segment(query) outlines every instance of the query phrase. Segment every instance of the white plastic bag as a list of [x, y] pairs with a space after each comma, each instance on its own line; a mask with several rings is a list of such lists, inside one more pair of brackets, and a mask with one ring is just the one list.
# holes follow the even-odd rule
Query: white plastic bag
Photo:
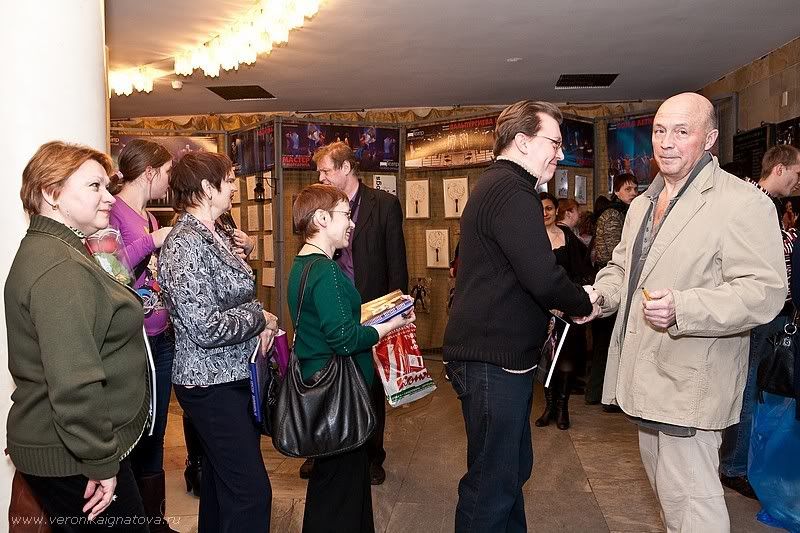
[[373, 359], [384, 387], [385, 394], [390, 405], [394, 407], [414, 401], [434, 391], [436, 387], [425, 366], [415, 335], [416, 328], [412, 323], [386, 335], [373, 349]]

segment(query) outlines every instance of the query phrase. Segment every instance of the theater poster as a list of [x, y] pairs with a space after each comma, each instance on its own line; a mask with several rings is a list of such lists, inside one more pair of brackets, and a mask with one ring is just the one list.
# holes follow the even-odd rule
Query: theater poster
[[241, 176], [267, 171], [274, 167], [274, 124], [270, 123], [256, 128], [229, 134], [227, 152], [233, 162], [235, 174]]
[[497, 116], [474, 118], [407, 129], [405, 164], [407, 168], [440, 168], [477, 166], [484, 165], [492, 161], [493, 137]]
[[177, 160], [187, 153], [195, 151], [203, 151], [218, 152], [218, 145], [216, 136], [189, 136], [169, 135], [155, 136], [128, 134], [118, 134], [112, 131], [110, 138], [111, 155], [115, 165], [118, 164], [119, 154], [129, 141], [136, 139], [143, 139], [152, 141], [163, 145], [172, 155], [174, 160]]
[[341, 141], [350, 146], [359, 162], [359, 171], [397, 171], [399, 167], [398, 149], [400, 130], [396, 128], [384, 128], [372, 126], [354, 126], [308, 123], [287, 123], [282, 125], [282, 165], [284, 169], [314, 170], [312, 156], [317, 149], [333, 142]]
[[609, 175], [613, 177], [621, 173], [630, 173], [636, 176], [640, 190], [645, 190], [658, 172], [658, 166], [653, 156], [652, 139], [652, 126], [655, 115], [632, 118], [626, 118], [609, 122], [607, 128], [608, 163]]
[[594, 166], [594, 125], [593, 123], [565, 118], [561, 125], [562, 139], [562, 147], [565, 159], [557, 163], [561, 166], [589, 168]]
[[776, 144], [787, 144], [795, 147], [800, 148], [800, 116], [792, 119], [776, 124]]

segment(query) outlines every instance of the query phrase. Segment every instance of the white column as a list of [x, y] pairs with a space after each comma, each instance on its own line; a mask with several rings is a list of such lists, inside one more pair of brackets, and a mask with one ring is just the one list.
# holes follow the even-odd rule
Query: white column
[[[2, 164], [2, 193], [0, 197], [0, 283], [4, 286], [11, 263], [28, 225], [19, 196], [22, 170], [39, 145], [51, 140], [61, 140], [86, 144], [103, 151], [107, 150], [108, 123], [105, 56], [105, 25], [103, 0], [52, 0], [22, 1], [3, 2], [3, 15], [0, 21], [0, 50], [3, 54], [2, 79], [0, 86], [0, 158]], [[4, 306], [0, 312], [0, 451], [5, 448], [7, 414], [11, 404], [10, 397], [15, 387], [7, 369], [8, 350]], [[0, 457], [0, 531], [7, 531], [7, 515], [13, 466], [6, 457]]]

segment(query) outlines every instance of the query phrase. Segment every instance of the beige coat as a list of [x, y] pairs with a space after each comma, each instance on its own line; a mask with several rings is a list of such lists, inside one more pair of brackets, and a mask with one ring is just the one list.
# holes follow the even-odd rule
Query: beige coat
[[[774, 318], [783, 306], [787, 290], [787, 278], [780, 232], [776, 231], [776, 210], [771, 201], [753, 186], [721, 170], [715, 157], [691, 183], [665, 220], [648, 255], [634, 295], [624, 341], [620, 344], [628, 290], [627, 266], [631, 260], [631, 251], [650, 204], [650, 198], [664, 181], [660, 173], [647, 191], [633, 201], [627, 215], [620, 244], [615, 248], [611, 262], [598, 275], [594, 286], [604, 298], [603, 316], [619, 311], [610, 343], [603, 395], [603, 403], [616, 403], [629, 415], [655, 421], [710, 430], [723, 428], [738, 423], [748, 364], [749, 330]], [[676, 324], [667, 330], [657, 329], [644, 320], [641, 287], [651, 290], [671, 288], [675, 299]]]

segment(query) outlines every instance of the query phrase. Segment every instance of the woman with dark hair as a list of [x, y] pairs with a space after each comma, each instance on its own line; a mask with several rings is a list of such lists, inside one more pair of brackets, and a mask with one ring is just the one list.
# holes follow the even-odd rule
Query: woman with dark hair
[[[288, 278], [288, 303], [292, 318], [297, 316], [299, 299], [300, 279], [305, 268], [310, 265], [305, 288], [300, 321], [296, 326], [295, 353], [299, 361], [304, 381], [311, 383], [332, 357], [353, 357], [369, 389], [374, 375], [371, 349], [386, 333], [410, 323], [415, 319], [413, 310], [407, 316], [398, 315], [385, 323], [369, 326], [360, 325], [361, 299], [353, 284], [332, 258], [335, 250], [347, 247], [354, 226], [347, 196], [337, 188], [329, 185], [315, 184], [302, 190], [293, 204], [293, 224], [304, 239], [304, 244], [296, 257]], [[315, 460], [308, 483], [303, 524], [304, 533], [339, 531], [351, 533], [369, 533], [374, 531], [369, 466], [366, 444], [351, 451]]]
[[155, 270], [155, 257], [172, 227], [160, 228], [155, 217], [145, 209], [150, 200], [165, 198], [168, 190], [168, 182], [172, 164], [172, 157], [168, 150], [158, 143], [142, 139], [134, 139], [125, 145], [119, 156], [119, 169], [113, 183], [118, 189], [110, 216], [110, 225], [119, 231], [124, 245], [127, 259], [134, 278], [133, 287], [143, 300], [145, 327], [155, 366], [155, 412], [152, 435], [144, 435], [131, 455], [131, 465], [142, 496], [146, 514], [151, 518], [150, 532], [173, 532], [163, 518], [165, 496], [165, 485], [163, 463], [163, 450], [171, 388], [171, 376], [174, 353], [174, 336], [167, 311], [163, 304]]
[[199, 514], [199, 532], [270, 531], [271, 488], [260, 450], [260, 433], [251, 414], [248, 361], [258, 348], [263, 356], [270, 347], [277, 328], [276, 317], [265, 311], [256, 297], [253, 272], [244, 260], [236, 254], [234, 241], [214, 224], [230, 208], [235, 180], [231, 162], [225, 155], [207, 152], [193, 152], [183, 156], [173, 167], [170, 182], [179, 219], [162, 247], [158, 262], [159, 277], [165, 301], [174, 325], [176, 346], [172, 377], [176, 397], [198, 432], [204, 452]]
[[[549, 388], [544, 389], [546, 402], [544, 413], [534, 422], [537, 427], [547, 426], [554, 419], [558, 428], [564, 430], [569, 428], [570, 424], [568, 409], [568, 402], [574, 375], [583, 368], [582, 360], [585, 356], [585, 329], [573, 324], [563, 347]], [[569, 277], [574, 283], [582, 285], [590, 284], [594, 276], [587, 248], [569, 228], [556, 223], [559, 201], [549, 193], [543, 192], [539, 194], [542, 202], [545, 228], [558, 264], [565, 269]]]
[[41, 145], [23, 171], [21, 195], [25, 210], [30, 216], [30, 225], [15, 257], [5, 285], [5, 305], [8, 336], [9, 369], [16, 385], [7, 424], [7, 452], [54, 524], [68, 524], [61, 531], [107, 530], [112, 523], [115, 529], [146, 532], [148, 527], [138, 520], [145, 514], [128, 457], [144, 432], [150, 408], [147, 358], [141, 301], [131, 289], [104, 271], [87, 249], [86, 238], [107, 227], [114, 198], [107, 189], [113, 164], [108, 156], [88, 147], [54, 141]]

